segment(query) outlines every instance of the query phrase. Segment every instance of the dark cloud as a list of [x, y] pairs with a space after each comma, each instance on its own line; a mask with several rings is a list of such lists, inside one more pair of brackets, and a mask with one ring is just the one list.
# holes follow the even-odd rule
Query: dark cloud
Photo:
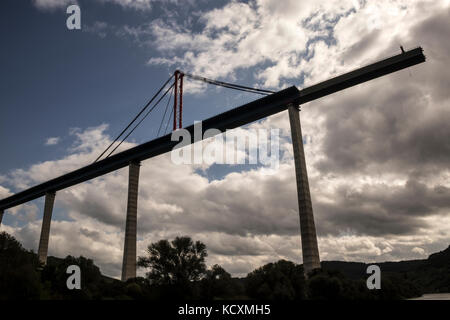
[[219, 255], [228, 256], [256, 256], [266, 254], [271, 251], [269, 246], [258, 239], [254, 237], [248, 237], [232, 236], [224, 234], [212, 233], [205, 234], [201, 234], [197, 236], [200, 240], [207, 244], [208, 252]]
[[[319, 101], [314, 104], [324, 110], [326, 121], [326, 132], [322, 147], [325, 157], [315, 165], [322, 175], [331, 177], [360, 176], [377, 177], [390, 174], [406, 182], [403, 186], [387, 183], [370, 183], [357, 190], [349, 183], [339, 186], [333, 195], [333, 202], [321, 202], [320, 197], [315, 198], [318, 232], [323, 235], [330, 234], [337, 235], [347, 231], [361, 235], [371, 235], [375, 236], [415, 234], [428, 226], [423, 218], [435, 215], [448, 215], [450, 211], [450, 190], [437, 182], [450, 167], [450, 91], [450, 73], [445, 72], [450, 61], [450, 44], [446, 40], [450, 32], [450, 10], [445, 10], [419, 23], [411, 32], [409, 42], [419, 42], [424, 48], [428, 61], [424, 64], [353, 88], [337, 94], [325, 101], [326, 107]], [[369, 35], [352, 47], [368, 47], [374, 35]]]
[[339, 174], [354, 172], [368, 175], [393, 172], [408, 175], [435, 175], [448, 168], [450, 163], [450, 114], [449, 101], [450, 73], [446, 72], [450, 58], [450, 45], [446, 39], [450, 33], [449, 10], [420, 23], [411, 33], [411, 38], [416, 39], [423, 45], [428, 61], [424, 64], [359, 86], [337, 94], [332, 99], [327, 100], [328, 106], [323, 108], [326, 115], [326, 134], [323, 146], [323, 151], [326, 157], [316, 166], [321, 172]]
[[101, 239], [101, 233], [95, 230], [91, 230], [86, 228], [80, 228], [80, 234], [83, 235], [88, 238], [92, 239], [93, 241], [97, 241]]
[[363, 37], [357, 42], [346, 50], [342, 57], [342, 61], [345, 63], [347, 61], [351, 61], [355, 59], [356, 57], [360, 56], [370, 49], [371, 47], [382, 33], [380, 29], [375, 29]]
[[348, 231], [360, 235], [380, 236], [389, 235], [401, 235], [418, 233], [419, 229], [428, 227], [428, 224], [421, 218], [437, 214], [448, 214], [450, 210], [450, 189], [439, 185], [431, 188], [424, 184], [410, 179], [404, 186], [391, 186], [384, 184], [370, 184], [364, 186], [361, 190], [355, 191], [348, 184], [337, 189], [333, 203], [315, 202], [317, 221], [317, 228], [320, 235], [325, 235], [329, 234], [338, 235], [344, 231]]
[[422, 174], [435, 173], [447, 168], [450, 161], [450, 127], [447, 123], [450, 119], [450, 110], [437, 106], [425, 98], [429, 91], [425, 88], [419, 88], [410, 82], [415, 79], [407, 79], [403, 73], [402, 77], [386, 79], [354, 89], [355, 92], [347, 92], [334, 100], [334, 105], [326, 114], [326, 133], [323, 149], [326, 158], [318, 164], [318, 169], [324, 173], [331, 172], [338, 173], [359, 172], [363, 174], [371, 174], [380, 172], [384, 173], [395, 172]]
[[437, 103], [445, 103], [448, 107], [449, 101], [450, 76], [447, 71], [450, 58], [450, 43], [448, 39], [450, 32], [450, 8], [437, 13], [414, 27], [411, 33], [411, 38], [422, 44], [425, 49], [425, 53], [429, 61], [426, 67], [422, 71], [426, 76], [418, 79], [422, 85], [426, 86], [428, 90], [432, 93], [433, 100]]
[[[120, 208], [114, 205], [118, 202], [109, 201], [107, 196], [103, 199], [99, 201], [99, 194], [87, 193], [84, 198], [79, 199], [79, 198], [74, 197], [66, 204], [70, 207], [67, 209], [74, 209], [79, 212], [86, 216], [93, 218], [104, 223], [108, 225], [119, 226], [123, 226], [125, 219], [125, 209], [120, 212]], [[122, 198], [126, 201], [125, 197]]]

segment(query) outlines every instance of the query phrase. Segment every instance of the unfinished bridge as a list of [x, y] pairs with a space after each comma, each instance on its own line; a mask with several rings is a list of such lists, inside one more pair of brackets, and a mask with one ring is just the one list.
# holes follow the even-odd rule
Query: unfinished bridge
[[[174, 78], [172, 85], [165, 91], [164, 96], [170, 90], [174, 90], [173, 119], [173, 131], [182, 127], [182, 108], [183, 78], [187, 77], [233, 89], [263, 94], [267, 96], [202, 121], [202, 139], [207, 129], [217, 129], [223, 132], [262, 119], [288, 109], [293, 147], [297, 189], [303, 262], [305, 274], [316, 268], [320, 268], [320, 260], [305, 159], [300, 121], [300, 106], [306, 103], [373, 79], [407, 68], [426, 61], [421, 47], [408, 51], [403, 51], [399, 54], [300, 90], [293, 86], [275, 93], [265, 90], [227, 83], [195, 76], [176, 71], [126, 129], [128, 129]], [[126, 217], [122, 275], [123, 282], [136, 276], [136, 260], [137, 220], [139, 174], [141, 161], [169, 152], [177, 145], [178, 141], [172, 141], [169, 133], [125, 151], [112, 155], [118, 146], [111, 151], [104, 159], [100, 159], [112, 145], [105, 150], [94, 163], [17, 193], [0, 201], [0, 224], [5, 210], [45, 196], [44, 210], [38, 252], [39, 259], [42, 264], [46, 264], [53, 207], [57, 192], [64, 189], [128, 166], [129, 170], [128, 197]], [[183, 128], [191, 132], [191, 143], [194, 143], [194, 124]], [[124, 130], [118, 138], [125, 134]], [[128, 134], [122, 142], [130, 135]]]

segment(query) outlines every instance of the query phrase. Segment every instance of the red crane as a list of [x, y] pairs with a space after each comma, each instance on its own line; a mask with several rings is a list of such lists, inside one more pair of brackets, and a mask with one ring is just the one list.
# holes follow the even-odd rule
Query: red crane
[[[183, 80], [184, 74], [178, 70], [176, 70], [174, 74], [174, 111], [173, 126], [173, 130], [175, 130], [179, 128], [182, 128], [182, 118], [183, 96]], [[178, 128], [177, 126], [178, 123]]]

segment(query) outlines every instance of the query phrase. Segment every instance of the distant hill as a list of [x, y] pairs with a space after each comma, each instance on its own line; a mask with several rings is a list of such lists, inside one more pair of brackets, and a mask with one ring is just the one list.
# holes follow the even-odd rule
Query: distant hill
[[397, 274], [412, 281], [417, 284], [427, 293], [450, 292], [450, 245], [447, 249], [430, 255], [427, 259], [392, 262], [372, 263], [369, 264], [357, 262], [327, 261], [322, 261], [321, 265], [324, 270], [336, 270], [340, 272], [350, 279], [354, 279], [367, 278], [366, 270], [368, 265], [375, 264], [379, 266], [382, 273]]

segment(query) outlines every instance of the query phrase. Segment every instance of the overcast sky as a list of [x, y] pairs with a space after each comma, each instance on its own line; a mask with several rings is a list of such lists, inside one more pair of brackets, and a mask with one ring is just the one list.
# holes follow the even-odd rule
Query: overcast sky
[[[301, 88], [401, 52], [400, 45], [407, 49], [423, 46], [427, 62], [304, 105], [300, 114], [321, 260], [374, 261], [421, 259], [450, 245], [450, 72], [450, 1], [379, 0], [375, 1], [341, 0], [337, 1], [261, 0], [252, 1], [110, 0], [7, 0], [0, 3], [0, 32], [2, 40], [0, 55], [0, 199], [92, 162], [175, 69], [222, 80], [274, 90], [294, 85]], [[275, 173], [262, 166], [176, 165], [165, 155], [142, 162], [138, 209], [138, 256], [150, 242], [186, 234], [207, 244], [208, 252], [207, 265], [220, 264], [233, 275], [241, 276], [266, 263], [280, 259], [302, 263], [294, 168], [287, 111], [242, 128], [280, 128], [282, 135], [280, 141], [281, 163]], [[126, 168], [57, 193], [48, 254], [63, 257], [71, 255], [91, 257], [106, 275], [120, 277], [123, 248], [128, 172]], [[184, 117], [186, 125], [258, 98], [186, 82]], [[17, 237], [27, 249], [37, 250], [42, 218], [43, 198], [6, 211], [1, 228]], [[161, 108], [123, 145], [122, 150], [154, 138], [163, 112]], [[66, 28], [66, 6], [78, 3], [81, 9], [81, 31], [71, 31]]]

